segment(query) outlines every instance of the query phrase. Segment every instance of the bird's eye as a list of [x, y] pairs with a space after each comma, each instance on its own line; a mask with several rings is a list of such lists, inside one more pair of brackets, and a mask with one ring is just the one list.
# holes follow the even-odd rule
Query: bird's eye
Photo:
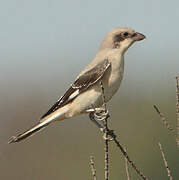
[[123, 37], [126, 37], [130, 34], [127, 32], [123, 32], [122, 36], [123, 34]]

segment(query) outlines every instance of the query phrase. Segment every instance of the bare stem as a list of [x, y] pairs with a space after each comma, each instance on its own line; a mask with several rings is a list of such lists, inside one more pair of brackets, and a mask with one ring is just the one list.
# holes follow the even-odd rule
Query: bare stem
[[104, 121], [105, 133], [105, 180], [108, 180], [109, 178], [109, 169], [108, 171], [109, 163], [108, 148], [109, 134], [113, 139], [113, 140], [119, 148], [127, 160], [134, 169], [143, 180], [147, 180], [147, 179], [143, 174], [136, 166], [134, 162], [130, 159], [127, 153], [117, 139], [117, 136], [115, 135], [113, 130], [109, 130], [107, 123], [107, 119], [109, 118], [109, 114], [107, 112], [107, 108], [105, 98], [104, 88], [102, 82], [101, 83], [102, 94], [104, 109], [105, 107], [105, 112], [107, 113], [106, 117]]
[[[107, 114], [104, 120], [104, 126], [105, 130], [104, 137], [105, 141], [104, 139], [105, 145], [104, 149], [105, 155], [105, 161], [104, 159], [105, 165], [105, 180], [109, 180], [109, 145], [108, 134], [109, 128], [108, 130], [108, 125], [107, 121], [109, 117], [109, 114]], [[104, 109], [105, 107], [105, 113], [107, 113], [107, 108], [105, 99], [104, 88], [102, 82], [101, 83], [102, 94]]]
[[90, 156], [90, 165], [93, 178], [93, 180], [97, 180], [96, 173], [96, 171], [94, 163], [94, 157], [92, 156]]
[[117, 137], [112, 130], [111, 132], [110, 130], [110, 135], [113, 139], [113, 140], [116, 144], [117, 146], [125, 157], [129, 163], [137, 173], [143, 180], [147, 180], [147, 176], [146, 178], [143, 173], [136, 167], [135, 163], [131, 160], [129, 156], [125, 150], [122, 146], [117, 139]]
[[104, 147], [105, 153], [105, 180], [108, 180], [109, 178], [109, 149], [108, 136], [108, 132], [107, 128], [108, 130], [107, 122], [107, 118], [105, 118], [104, 124], [105, 130], [106, 128], [104, 136], [105, 140], [105, 149]]
[[158, 143], [160, 151], [161, 152], [164, 163], [167, 173], [168, 176], [170, 180], [172, 180], [173, 179], [171, 175], [170, 169], [169, 169], [167, 161], [165, 157], [164, 151], [163, 151], [161, 143], [160, 142]]
[[[163, 113], [160, 112], [159, 108], [155, 105], [154, 104], [154, 108], [160, 117], [163, 123], [163, 124], [170, 132], [175, 133], [175, 131], [170, 125], [167, 121], [166, 118]], [[176, 136], [176, 135], [175, 134], [175, 136]]]
[[177, 76], [176, 79], [176, 107], [177, 121], [177, 136], [176, 140], [178, 147], [179, 145], [179, 76]]
[[[130, 180], [130, 176], [129, 172], [128, 161], [126, 157], [125, 158], [125, 164], [126, 174], [127, 180]], [[126, 152], [126, 149], [125, 150]]]

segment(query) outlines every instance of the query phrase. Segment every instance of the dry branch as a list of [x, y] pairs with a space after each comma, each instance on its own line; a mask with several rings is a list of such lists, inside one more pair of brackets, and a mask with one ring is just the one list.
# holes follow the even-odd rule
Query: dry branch
[[97, 180], [96, 173], [96, 171], [94, 163], [94, 157], [92, 156], [90, 156], [90, 165], [93, 178], [93, 180]]
[[163, 151], [161, 143], [160, 142], [158, 143], [160, 151], [161, 152], [164, 163], [167, 173], [168, 176], [170, 180], [172, 180], [173, 179], [171, 175], [170, 169], [169, 169], [167, 161], [165, 157], [164, 151]]
[[[125, 158], [125, 164], [126, 174], [127, 180], [130, 180], [130, 176], [129, 172], [128, 161], [126, 157]], [[126, 152], [126, 149], [125, 150]]]
[[[95, 108], [93, 113], [92, 111], [89, 115], [90, 118], [100, 129], [104, 130], [105, 147], [105, 180], [109, 180], [109, 146], [108, 148], [109, 137], [112, 138], [112, 139], [120, 150], [126, 159], [126, 160], [132, 167], [136, 172], [143, 180], [147, 180], [146, 176], [137, 168], [135, 164], [130, 158], [126, 151], [123, 147], [119, 142], [117, 139], [117, 137], [114, 132], [114, 131], [109, 129], [108, 126], [107, 121], [109, 117], [110, 117], [107, 109], [105, 100], [104, 89], [101, 81], [102, 96], [103, 100], [103, 106], [101, 109], [105, 108], [104, 109], [103, 113], [101, 110], [101, 114], [96, 111], [96, 109]], [[103, 122], [104, 127], [98, 122], [96, 121], [99, 120], [103, 120], [104, 124]]]
[[134, 162], [132, 161], [127, 153], [123, 147], [119, 142], [117, 139], [117, 137], [113, 131], [111, 129], [109, 133], [110, 135], [113, 139], [113, 140], [116, 144], [117, 146], [125, 157], [129, 163], [137, 173], [143, 180], [147, 180], [147, 177], [145, 176], [144, 175], [136, 166]]
[[[165, 128], [166, 127], [170, 132], [175, 133], [175, 130], [173, 129], [167, 121], [166, 118], [163, 113], [160, 112], [159, 108], [155, 105], [154, 104], [154, 108], [160, 117]], [[177, 136], [175, 134], [173, 135]]]
[[176, 79], [176, 107], [177, 121], [177, 136], [176, 140], [178, 147], [179, 145], [179, 76], [177, 76]]
[[104, 135], [105, 146], [104, 150], [105, 154], [105, 161], [104, 159], [105, 165], [105, 180], [108, 180], [109, 178], [109, 144], [108, 140], [109, 142], [108, 137], [108, 125], [107, 121], [109, 117], [109, 115], [107, 111], [107, 107], [105, 99], [104, 88], [102, 83], [101, 81], [102, 96], [103, 100], [103, 104], [106, 115], [105, 119], [104, 120], [104, 126], [105, 130]]
[[109, 178], [109, 146], [108, 139], [108, 135], [107, 131], [108, 133], [107, 128], [108, 130], [107, 122], [107, 118], [105, 118], [105, 120], [104, 125], [106, 130], [104, 134], [105, 142], [105, 149], [104, 147], [105, 155], [105, 180], [108, 180]]
[[117, 147], [119, 147], [119, 148], [127, 160], [134, 169], [143, 180], [147, 180], [147, 179], [143, 174], [136, 166], [134, 162], [130, 159], [127, 153], [117, 139], [117, 136], [115, 135], [113, 130], [109, 130], [108, 126], [107, 125], [107, 120], [109, 117], [109, 113], [107, 113], [107, 108], [105, 99], [104, 88], [101, 82], [102, 93], [103, 95], [103, 102], [105, 109], [106, 114], [107, 114], [104, 122], [105, 130], [105, 137], [106, 135], [105, 144], [105, 180], [108, 180], [109, 172], [108, 168], [109, 164], [108, 151], [108, 139], [109, 141], [108, 135], [110, 135], [115, 143], [116, 143]]

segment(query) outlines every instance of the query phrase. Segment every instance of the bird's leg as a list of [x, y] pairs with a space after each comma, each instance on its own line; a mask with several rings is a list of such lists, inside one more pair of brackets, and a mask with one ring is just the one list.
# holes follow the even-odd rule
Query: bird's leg
[[89, 113], [89, 117], [92, 122], [96, 124], [95, 125], [99, 128], [100, 128], [100, 129], [103, 133], [105, 128], [104, 125], [104, 121], [106, 117], [107, 119], [109, 115], [108, 110], [107, 112], [104, 106], [103, 106], [99, 108], [96, 108], [92, 106], [90, 109], [89, 109], [85, 111]]
[[[103, 121], [103, 124], [106, 134], [109, 135], [109, 136], [107, 136], [107, 139], [111, 141], [115, 138], [115, 136], [114, 131], [109, 129], [107, 124], [107, 120], [110, 116], [109, 111], [107, 109], [105, 94], [105, 90], [102, 82], [102, 80], [100, 84], [101, 86], [101, 90], [102, 94], [103, 106], [102, 104], [103, 111], [101, 112], [100, 113], [101, 116]], [[106, 135], [104, 134], [103, 138], [106, 139]], [[97, 113], [96, 114], [97, 116]], [[110, 136], [110, 139], [109, 137]]]
[[107, 117], [108, 119], [109, 114], [108, 110], [105, 110], [105, 108], [103, 106], [99, 108], [95, 108], [87, 109], [86, 112], [89, 113], [93, 113], [96, 119], [100, 121], [102, 121]]
[[[91, 108], [90, 110], [89, 117], [92, 122], [99, 128], [102, 133], [105, 133], [107, 130], [107, 134], [108, 134], [110, 138], [107, 139], [111, 141], [113, 140], [115, 135], [114, 136], [114, 131], [109, 129], [106, 129], [104, 125], [104, 122], [105, 118], [109, 118], [110, 116], [108, 112], [109, 111], [105, 112], [104, 109], [98, 108], [97, 109], [93, 109], [93, 112]], [[105, 139], [105, 136], [102, 137]], [[100, 123], [101, 122], [103, 123]]]
[[105, 109], [103, 105], [101, 108], [96, 108], [94, 112], [94, 116], [96, 120], [104, 122], [105, 119], [110, 117], [108, 110]]
[[[106, 125], [106, 120], [110, 117], [109, 112], [106, 107], [104, 92], [104, 89], [102, 83], [101, 81], [102, 97], [103, 103], [102, 107], [98, 108], [96, 108], [92, 106], [92, 108], [85, 111], [89, 113], [89, 117], [92, 122], [99, 128], [101, 132], [106, 133], [112, 138], [108, 138], [108, 140], [113, 140], [113, 134], [114, 136], [113, 130], [109, 130]], [[105, 140], [105, 135], [103, 137]]]
[[104, 133], [105, 131], [105, 130], [104, 126], [99, 123], [95, 118], [95, 117], [94, 113], [95, 114], [94, 112], [90, 112], [89, 115], [90, 120], [100, 129], [100, 131]]

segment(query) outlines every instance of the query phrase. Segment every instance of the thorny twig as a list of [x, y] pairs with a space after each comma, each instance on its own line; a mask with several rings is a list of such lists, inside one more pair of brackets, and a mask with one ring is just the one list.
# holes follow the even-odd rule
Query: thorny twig
[[168, 176], [170, 180], [172, 180], [173, 179], [171, 175], [170, 169], [169, 169], [167, 161], [165, 157], [164, 151], [163, 151], [161, 143], [160, 142], [158, 143], [160, 151], [161, 152], [164, 163], [167, 173]]
[[93, 180], [97, 180], [96, 173], [96, 171], [94, 163], [94, 157], [92, 156], [90, 156], [90, 165], [93, 178]]
[[179, 145], [179, 76], [177, 76], [176, 79], [176, 107], [177, 121], [177, 136], [176, 140], [178, 147]]

